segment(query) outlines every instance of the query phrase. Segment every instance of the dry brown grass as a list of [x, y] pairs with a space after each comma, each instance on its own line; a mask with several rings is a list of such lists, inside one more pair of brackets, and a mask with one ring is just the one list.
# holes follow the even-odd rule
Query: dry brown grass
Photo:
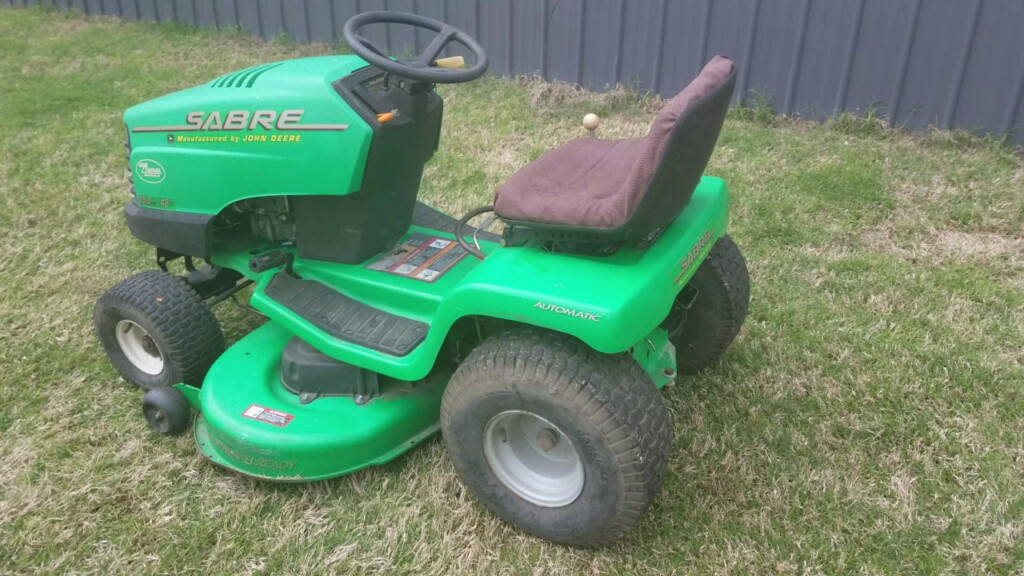
[[[90, 324], [91, 305], [113, 282], [152, 265], [152, 251], [129, 237], [120, 213], [125, 197], [120, 114], [129, 105], [264, 61], [329, 52], [329, 47], [261, 42], [245, 35], [0, 8], [0, 337], [0, 574], [640, 574], [671, 573], [756, 574], [1020, 573], [1024, 567], [1024, 297], [1021, 250], [1024, 239], [1024, 169], [1020, 157], [998, 146], [941, 135], [913, 137], [845, 121], [822, 125], [784, 120], [729, 119], [709, 171], [726, 179], [732, 192], [732, 232], [747, 258], [753, 280], [753, 306], [743, 333], [721, 366], [699, 378], [682, 379], [666, 393], [677, 439], [664, 492], [648, 515], [621, 545], [598, 551], [573, 550], [539, 542], [501, 523], [479, 506], [460, 484], [439, 442], [432, 441], [389, 465], [314, 485], [282, 486], [255, 483], [203, 461], [189, 438], [167, 440], [151, 434], [138, 414], [138, 393], [119, 380], [95, 343]], [[442, 89], [447, 113], [439, 153], [429, 164], [422, 191], [426, 200], [454, 213], [489, 201], [492, 191], [514, 170], [559, 143], [585, 136], [579, 120], [589, 110], [602, 115], [601, 137], [642, 137], [658, 102], [622, 89], [601, 96], [532, 79], [491, 79]], [[237, 309], [223, 306], [216, 311], [230, 340], [244, 334], [260, 322]]]

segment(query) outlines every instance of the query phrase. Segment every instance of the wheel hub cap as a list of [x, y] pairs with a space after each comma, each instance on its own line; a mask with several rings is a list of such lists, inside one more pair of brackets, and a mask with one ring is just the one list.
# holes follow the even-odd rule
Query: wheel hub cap
[[116, 340], [126, 358], [141, 372], [152, 375], [160, 374], [164, 367], [164, 360], [162, 354], [153, 338], [138, 324], [130, 320], [120, 320], [115, 327], [115, 334]]
[[541, 416], [526, 411], [513, 410], [500, 413], [491, 418], [483, 431], [483, 443], [485, 458], [494, 475], [510, 490], [522, 498], [536, 505], [546, 507], [559, 507], [569, 505], [578, 498], [584, 487], [584, 470], [578, 453], [569, 438], [555, 425]]

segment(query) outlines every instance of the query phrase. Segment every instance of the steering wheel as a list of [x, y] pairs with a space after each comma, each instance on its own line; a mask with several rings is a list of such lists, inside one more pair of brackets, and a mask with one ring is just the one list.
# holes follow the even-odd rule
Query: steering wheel
[[[416, 81], [435, 83], [459, 83], [473, 80], [483, 75], [489, 65], [485, 49], [473, 38], [461, 30], [439, 21], [420, 15], [405, 13], [381, 11], [374, 11], [356, 15], [347, 21], [343, 29], [343, 37], [354, 52], [368, 62], [388, 72]], [[404, 24], [437, 32], [436, 36], [421, 53], [411, 60], [393, 59], [359, 33], [364, 26], [377, 23], [390, 24]], [[455, 42], [469, 49], [475, 57], [476, 62], [471, 68], [465, 69], [437, 67], [437, 57], [450, 42]]]

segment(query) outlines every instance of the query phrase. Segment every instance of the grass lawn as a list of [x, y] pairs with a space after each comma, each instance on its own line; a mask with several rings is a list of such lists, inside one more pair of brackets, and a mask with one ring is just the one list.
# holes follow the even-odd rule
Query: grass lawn
[[[749, 262], [753, 296], [747, 325], [721, 365], [664, 391], [674, 418], [675, 447], [662, 496], [626, 540], [608, 550], [580, 551], [543, 543], [500, 523], [463, 489], [437, 438], [388, 465], [327, 482], [289, 486], [256, 483], [218, 468], [201, 458], [190, 437], [167, 440], [149, 431], [139, 412], [140, 392], [119, 379], [91, 332], [92, 304], [107, 288], [128, 275], [154, 267], [153, 249], [131, 238], [120, 212], [128, 198], [121, 113], [136, 103], [257, 63], [328, 52], [330, 47], [262, 42], [237, 32], [139, 24], [34, 9], [0, 8], [0, 530], [0, 574], [198, 574], [405, 573], [428, 574], [877, 573], [1022, 573], [1024, 560], [1024, 164], [1018, 155], [997, 145], [955, 134], [905, 135], [848, 117], [822, 125], [736, 112], [727, 122], [708, 172], [726, 178], [733, 195], [732, 233]], [[487, 78], [467, 85], [442, 86], [447, 118], [439, 152], [427, 168], [421, 197], [450, 213], [488, 202], [495, 187], [525, 162], [583, 132], [579, 120], [589, 110], [603, 116], [602, 137], [643, 136], [658, 102], [627, 91], [593, 94], [535, 80]], [[230, 341], [244, 335], [259, 321], [229, 304], [216, 310]]]

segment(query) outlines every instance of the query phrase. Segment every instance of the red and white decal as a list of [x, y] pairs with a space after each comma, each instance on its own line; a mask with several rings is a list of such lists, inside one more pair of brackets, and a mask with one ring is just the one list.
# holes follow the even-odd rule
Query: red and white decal
[[293, 420], [294, 416], [281, 411], [254, 404], [248, 407], [242, 414], [242, 416], [280, 427], [285, 427]]

